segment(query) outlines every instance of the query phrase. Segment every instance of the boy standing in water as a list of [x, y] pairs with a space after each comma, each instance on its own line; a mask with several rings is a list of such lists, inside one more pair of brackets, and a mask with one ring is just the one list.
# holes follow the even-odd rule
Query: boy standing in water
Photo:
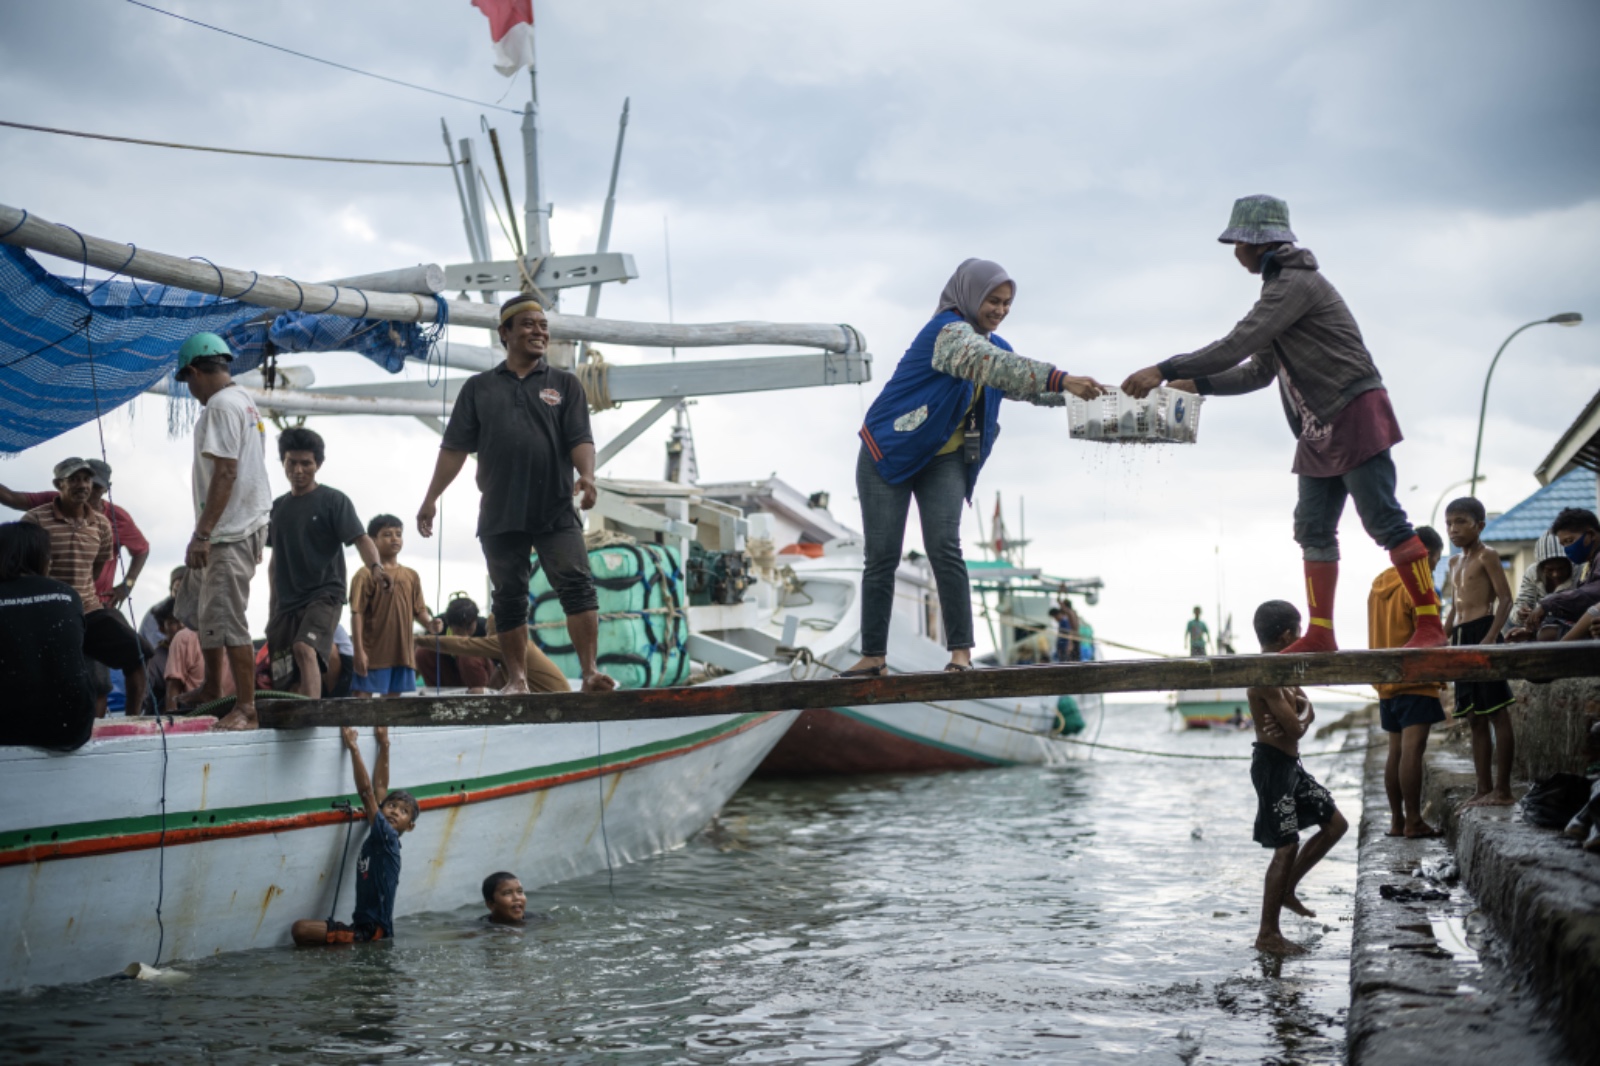
[[[1498, 554], [1479, 539], [1487, 521], [1482, 502], [1470, 496], [1453, 500], [1446, 508], [1447, 532], [1451, 543], [1462, 551], [1450, 564], [1451, 607], [1445, 623], [1453, 646], [1496, 645], [1514, 602]], [[1509, 685], [1505, 680], [1455, 683], [1455, 718], [1470, 718], [1477, 791], [1465, 806], [1507, 806], [1513, 803], [1509, 782], [1514, 760], [1514, 736], [1508, 707], [1515, 701]]]
[[393, 938], [393, 910], [401, 864], [399, 836], [414, 827], [419, 814], [419, 804], [408, 792], [387, 790], [390, 752], [387, 726], [373, 729], [380, 751], [370, 780], [359, 750], [356, 731], [346, 726], [342, 731], [344, 743], [352, 758], [354, 780], [370, 827], [358, 859], [354, 909], [350, 925], [331, 920], [301, 920], [294, 923], [291, 933], [296, 946], [365, 942]]
[[[1255, 686], [1246, 690], [1256, 739], [1252, 755], [1251, 779], [1259, 800], [1253, 839], [1274, 852], [1266, 872], [1261, 919], [1255, 946], [1258, 950], [1281, 955], [1301, 954], [1306, 950], [1283, 937], [1279, 922], [1283, 906], [1307, 918], [1316, 915], [1299, 900], [1295, 890], [1306, 874], [1348, 830], [1348, 822], [1338, 810], [1330, 793], [1305, 771], [1298, 756], [1298, 741], [1314, 721], [1314, 711], [1304, 692], [1296, 686]], [[1282, 652], [1300, 638], [1299, 610], [1283, 600], [1262, 603], [1254, 615], [1254, 627], [1264, 653]], [[1302, 846], [1299, 841], [1299, 830], [1314, 824], [1321, 830]]]

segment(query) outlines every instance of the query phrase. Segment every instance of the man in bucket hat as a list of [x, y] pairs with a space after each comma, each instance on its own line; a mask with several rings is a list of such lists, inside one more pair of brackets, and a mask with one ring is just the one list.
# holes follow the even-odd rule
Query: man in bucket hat
[[1388, 553], [1415, 607], [1416, 631], [1405, 647], [1432, 647], [1446, 644], [1426, 549], [1395, 497], [1396, 473], [1389, 449], [1403, 439], [1382, 381], [1353, 316], [1308, 249], [1297, 247], [1286, 202], [1267, 195], [1238, 198], [1220, 242], [1232, 245], [1238, 263], [1263, 279], [1259, 301], [1226, 337], [1189, 354], [1177, 355], [1130, 375], [1121, 388], [1139, 399], [1163, 383], [1200, 394], [1235, 395], [1258, 390], [1276, 381], [1289, 423], [1299, 441], [1293, 468], [1300, 480], [1294, 525], [1296, 540], [1302, 547], [1310, 610], [1306, 635], [1287, 648], [1287, 652], [1336, 651], [1332, 610], [1338, 571], [1337, 525], [1347, 499], [1352, 498], [1365, 529]]

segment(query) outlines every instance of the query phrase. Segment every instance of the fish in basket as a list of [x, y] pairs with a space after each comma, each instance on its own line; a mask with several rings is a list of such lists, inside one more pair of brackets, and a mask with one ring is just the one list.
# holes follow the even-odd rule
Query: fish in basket
[[1069, 396], [1067, 405], [1071, 438], [1114, 443], [1194, 443], [1197, 439], [1199, 419], [1203, 396], [1161, 386], [1153, 390], [1143, 399], [1136, 399], [1119, 390], [1113, 390], [1091, 401]]

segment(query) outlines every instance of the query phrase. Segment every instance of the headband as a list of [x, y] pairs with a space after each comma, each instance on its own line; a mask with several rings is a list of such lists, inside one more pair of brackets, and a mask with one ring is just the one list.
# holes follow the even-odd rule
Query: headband
[[499, 316], [500, 325], [504, 325], [507, 321], [521, 311], [526, 310], [529, 306], [542, 312], [544, 309], [537, 299], [530, 295], [524, 294], [507, 301], [501, 306]]

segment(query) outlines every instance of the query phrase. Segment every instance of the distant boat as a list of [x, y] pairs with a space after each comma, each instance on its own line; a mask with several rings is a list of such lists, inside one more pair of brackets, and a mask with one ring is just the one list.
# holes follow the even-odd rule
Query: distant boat
[[1241, 728], [1250, 722], [1250, 713], [1245, 688], [1225, 689], [1199, 689], [1179, 691], [1172, 694], [1170, 708], [1181, 716], [1185, 727], [1191, 729], [1203, 729], [1233, 727]]

